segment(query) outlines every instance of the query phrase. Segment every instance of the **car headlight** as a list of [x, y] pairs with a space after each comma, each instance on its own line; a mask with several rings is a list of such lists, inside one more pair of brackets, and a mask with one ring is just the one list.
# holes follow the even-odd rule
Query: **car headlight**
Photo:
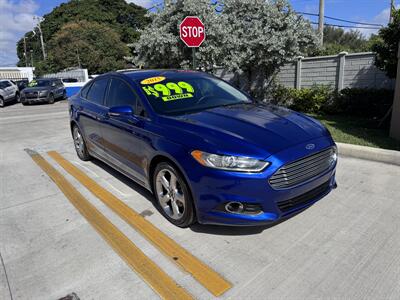
[[259, 160], [254, 158], [237, 156], [223, 155], [212, 154], [204, 152], [198, 150], [194, 150], [191, 154], [195, 160], [204, 166], [217, 169], [233, 171], [248, 172], [259, 172], [266, 168], [269, 164], [269, 162]]
[[338, 156], [338, 151], [337, 146], [335, 146], [332, 148], [333, 150], [330, 157], [330, 161], [331, 165], [335, 164], [337, 162]]

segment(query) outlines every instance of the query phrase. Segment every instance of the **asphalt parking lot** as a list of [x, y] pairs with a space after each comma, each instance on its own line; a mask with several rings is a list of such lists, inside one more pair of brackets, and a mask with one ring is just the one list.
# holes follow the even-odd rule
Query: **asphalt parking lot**
[[58, 299], [74, 292], [81, 299], [158, 299], [158, 295], [94, 228], [24, 149], [29, 149], [39, 154], [57, 171], [142, 252], [192, 297], [198, 299], [215, 299], [214, 295], [192, 275], [162, 254], [156, 246], [126, 222], [58, 164], [48, 151], [55, 151], [105, 189], [142, 216], [153, 225], [232, 285], [218, 299], [319, 299], [323, 298], [370, 299], [400, 299], [400, 167], [369, 161], [341, 157], [337, 173], [338, 188], [324, 199], [300, 214], [275, 226], [267, 228], [244, 228], [195, 225], [186, 229], [176, 228], [164, 219], [151, 203], [151, 194], [98, 161], [82, 162], [75, 155], [69, 128], [66, 102], [58, 102], [53, 105], [35, 105], [24, 107], [19, 104], [8, 106], [0, 110], [0, 252], [1, 256], [0, 277], [0, 299]]

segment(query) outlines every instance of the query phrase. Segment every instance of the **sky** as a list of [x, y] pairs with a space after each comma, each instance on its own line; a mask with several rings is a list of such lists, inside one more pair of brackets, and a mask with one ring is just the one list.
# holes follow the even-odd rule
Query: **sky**
[[[33, 29], [35, 25], [34, 16], [42, 16], [52, 11], [52, 9], [62, 3], [68, 1], [62, 0], [0, 0], [0, 66], [15, 66], [18, 60], [16, 53], [16, 42], [22, 37], [24, 33]], [[389, 12], [390, 0], [325, 0], [325, 15], [331, 17], [339, 18], [358, 22], [375, 23], [386, 25], [389, 19]], [[319, 0], [288, 0], [296, 11], [310, 13], [318, 13], [319, 9]], [[125, 0], [148, 8], [163, 1], [161, 0]], [[359, 29], [366, 37], [378, 30], [369, 29]], [[338, 21], [326, 20], [327, 23], [342, 24], [347, 24]], [[398, 7], [400, 7], [400, 0], [395, 0]], [[317, 17], [311, 17], [312, 21], [317, 21]]]

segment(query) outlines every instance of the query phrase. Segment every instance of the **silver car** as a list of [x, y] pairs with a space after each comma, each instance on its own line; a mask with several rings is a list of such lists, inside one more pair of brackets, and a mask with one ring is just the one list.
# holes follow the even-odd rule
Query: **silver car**
[[20, 94], [19, 89], [15, 82], [14, 82], [10, 80], [0, 80], [0, 107], [4, 107], [6, 103], [12, 101], [16, 100], [15, 101], [19, 102], [20, 98]]

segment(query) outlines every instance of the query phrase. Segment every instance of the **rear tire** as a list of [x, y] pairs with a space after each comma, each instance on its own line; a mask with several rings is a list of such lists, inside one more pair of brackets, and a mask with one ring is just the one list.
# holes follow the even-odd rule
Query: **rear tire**
[[20, 101], [20, 94], [17, 92], [15, 96], [15, 100], [18, 104]]
[[189, 226], [195, 222], [195, 213], [193, 201], [189, 188], [182, 174], [171, 164], [167, 162], [161, 162], [155, 169], [153, 177], [153, 189], [157, 207], [167, 220], [176, 226], [184, 228]]
[[68, 98], [65, 90], [63, 92], [62, 99], [65, 100]]
[[79, 126], [74, 125], [72, 131], [73, 138], [74, 142], [75, 149], [77, 154], [80, 159], [84, 161], [88, 161], [91, 160], [91, 157], [87, 149], [86, 144], [84, 140], [83, 136], [80, 131], [78, 127]]
[[50, 94], [48, 100], [48, 104], [54, 104], [55, 100], [54, 95], [52, 94]]

